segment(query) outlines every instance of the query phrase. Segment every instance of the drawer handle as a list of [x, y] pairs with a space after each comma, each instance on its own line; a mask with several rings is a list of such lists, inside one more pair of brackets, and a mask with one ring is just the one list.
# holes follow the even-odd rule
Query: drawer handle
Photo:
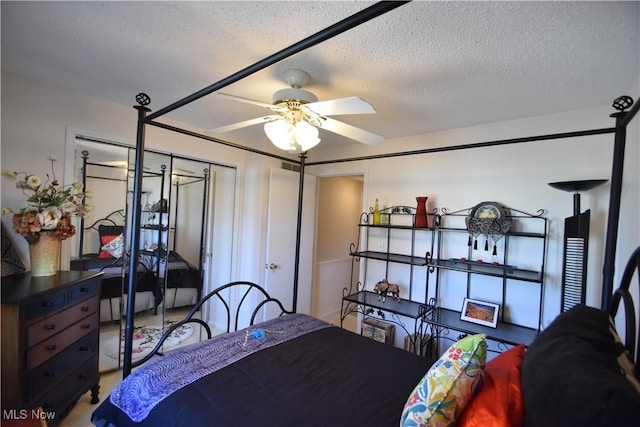
[[47, 346], [47, 350], [51, 351], [55, 351], [57, 347], [57, 345], [53, 344], [55, 345], [49, 345]]
[[90, 308], [87, 306], [83, 306], [82, 308], [81, 306], [81, 311], [84, 312], [88, 312]]
[[88, 376], [86, 375], [88, 374], [79, 374], [78, 377], [78, 379], [85, 380], [86, 380]]
[[43, 375], [45, 377], [55, 377], [55, 371], [45, 371]]
[[89, 351], [89, 346], [85, 345], [84, 345], [80, 347], [79, 346], [79, 351], [83, 351], [84, 352]]
[[89, 329], [91, 328], [91, 324], [87, 323], [86, 324], [82, 324], [81, 327], [83, 329]]
[[50, 330], [54, 330], [56, 326], [55, 324], [47, 324], [45, 327], [45, 329]]
[[80, 292], [89, 292], [89, 288], [83, 286], [83, 287], [80, 288]]
[[46, 301], [42, 303], [42, 307], [49, 308], [53, 307], [54, 305], [55, 304], [51, 301]]

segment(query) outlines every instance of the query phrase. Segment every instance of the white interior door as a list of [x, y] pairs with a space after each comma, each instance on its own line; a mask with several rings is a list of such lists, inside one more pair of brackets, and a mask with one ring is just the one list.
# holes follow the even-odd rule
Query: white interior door
[[[267, 227], [267, 242], [265, 266], [265, 287], [271, 296], [280, 300], [287, 310], [291, 310], [293, 303], [293, 288], [295, 261], [299, 183], [299, 173], [280, 169], [270, 169]], [[300, 252], [300, 259], [298, 281], [297, 312], [301, 313], [310, 314], [311, 308], [311, 296], [313, 249], [313, 243], [315, 220], [315, 202], [316, 180], [315, 176], [305, 174]], [[272, 318], [279, 314], [275, 308], [271, 307], [267, 311], [266, 318]]]

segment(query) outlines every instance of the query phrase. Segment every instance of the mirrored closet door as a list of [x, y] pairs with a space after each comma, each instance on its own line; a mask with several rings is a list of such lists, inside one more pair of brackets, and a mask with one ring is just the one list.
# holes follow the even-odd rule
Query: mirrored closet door
[[[217, 210], [212, 203], [217, 166], [204, 162], [145, 150], [141, 200], [140, 246], [136, 263], [136, 279], [134, 319], [135, 328], [132, 359], [134, 363], [148, 353], [168, 326], [184, 317], [206, 290], [203, 282], [206, 254], [207, 228], [211, 221], [210, 211]], [[100, 371], [104, 372], [121, 368], [123, 364], [123, 335], [128, 296], [131, 246], [133, 229], [132, 212], [135, 150], [128, 147], [83, 139], [77, 139], [76, 144], [75, 170], [78, 176], [93, 195], [91, 216], [80, 221], [73, 245], [79, 249], [72, 254], [71, 269], [102, 270], [101, 313]], [[166, 342], [163, 352], [202, 339], [201, 326], [193, 324], [179, 328]], [[222, 166], [224, 176], [233, 176], [228, 182], [233, 184], [231, 191], [235, 191], [235, 170]], [[221, 217], [232, 222], [232, 211]]]

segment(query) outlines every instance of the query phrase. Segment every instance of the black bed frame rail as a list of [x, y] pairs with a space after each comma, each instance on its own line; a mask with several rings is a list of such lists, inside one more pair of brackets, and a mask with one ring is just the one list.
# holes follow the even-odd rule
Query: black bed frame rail
[[623, 273], [620, 285], [614, 292], [609, 309], [609, 313], [614, 319], [618, 311], [621, 301], [623, 302], [625, 315], [625, 346], [628, 351], [631, 358], [635, 365], [635, 376], [640, 379], [640, 339], [636, 336], [637, 331], [636, 316], [632, 296], [629, 289], [634, 275], [638, 278], [638, 290], [640, 295], [640, 247], [637, 247], [629, 259]]
[[[196, 323], [201, 325], [206, 332], [206, 339], [210, 339], [212, 335], [211, 329], [207, 322], [199, 318], [193, 317], [209, 299], [215, 297], [222, 303], [226, 311], [227, 323], [226, 333], [231, 332], [231, 320], [232, 310], [222, 294], [222, 292], [235, 287], [238, 291], [237, 295], [239, 299], [236, 305], [234, 326], [233, 331], [238, 331], [240, 313], [244, 303], [251, 304], [248, 295], [256, 295], [261, 299], [257, 304], [252, 313], [250, 320], [249, 327], [255, 323], [255, 319], [260, 310], [270, 303], [274, 303], [279, 307], [280, 311], [279, 317], [285, 314], [291, 314], [294, 312], [286, 310], [280, 301], [270, 296], [266, 290], [260, 286], [254, 283], [246, 281], [234, 281], [221, 286], [210, 292], [195, 305], [193, 307], [183, 320], [174, 323], [165, 331], [152, 351], [143, 358], [132, 364], [132, 367], [140, 366], [150, 359], [155, 355], [163, 356], [164, 354], [160, 351], [165, 341], [175, 330], [183, 325], [190, 323]], [[233, 293], [230, 293], [230, 298], [234, 297]]]

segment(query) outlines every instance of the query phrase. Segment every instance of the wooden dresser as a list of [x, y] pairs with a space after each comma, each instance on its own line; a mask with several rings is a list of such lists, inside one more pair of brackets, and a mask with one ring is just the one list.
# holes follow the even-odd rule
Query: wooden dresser
[[55, 415], [54, 424], [66, 416], [82, 394], [91, 389], [91, 403], [98, 403], [99, 379], [98, 369], [99, 347], [99, 290], [102, 273], [82, 271], [60, 271], [55, 276], [41, 277], [31, 277], [30, 273], [1, 278], [1, 374], [3, 418], [11, 418], [21, 410], [40, 406], [46, 414]]

